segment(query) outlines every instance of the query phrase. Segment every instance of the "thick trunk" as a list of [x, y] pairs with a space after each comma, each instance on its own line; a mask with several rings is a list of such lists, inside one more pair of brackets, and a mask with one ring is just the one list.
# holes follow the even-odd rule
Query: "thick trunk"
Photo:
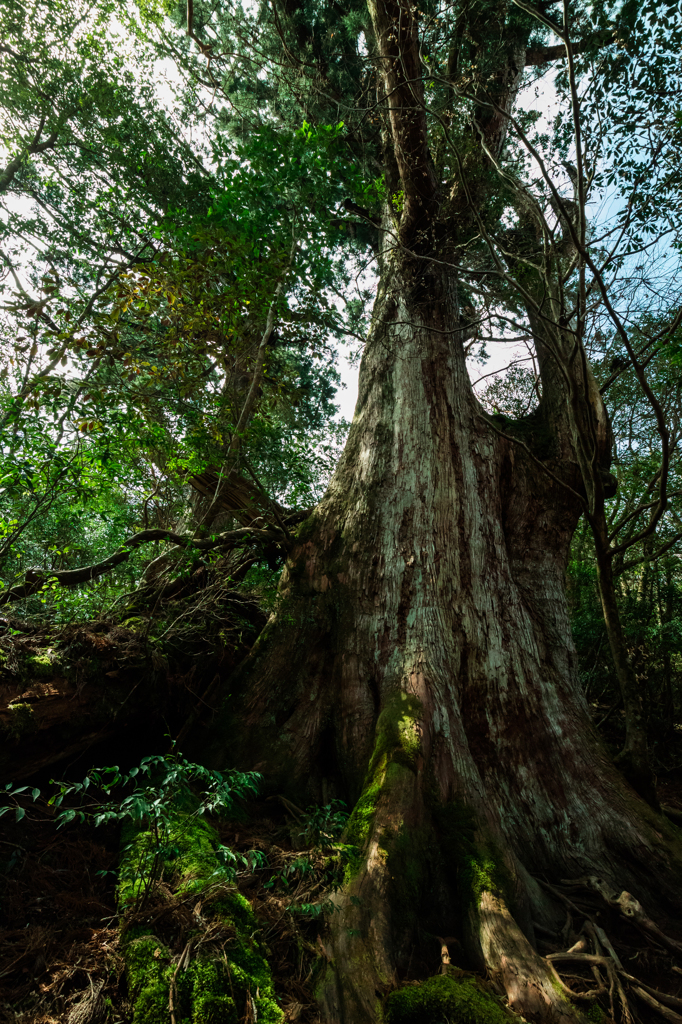
[[[574, 497], [484, 417], [470, 388], [461, 341], [451, 329], [458, 321], [456, 282], [450, 274], [425, 262], [415, 268], [396, 256], [384, 276], [375, 309], [375, 325], [363, 358], [358, 406], [344, 456], [322, 504], [300, 530], [282, 579], [278, 607], [238, 677], [234, 698], [241, 692], [240, 727], [223, 722], [222, 757], [235, 754], [234, 736], [244, 737], [240, 759], [261, 768], [269, 782], [303, 799], [349, 798], [355, 805], [347, 835], [361, 853], [330, 921], [330, 967], [318, 993], [327, 1021], [351, 1024], [375, 1020], [378, 996], [392, 986], [409, 957], [416, 926], [433, 935], [458, 935], [473, 961], [486, 966], [507, 992], [511, 1005], [532, 1019], [571, 1020], [575, 1013], [560, 994], [548, 967], [534, 952], [531, 919], [557, 924], [531, 874], [573, 878], [595, 870], [613, 885], [644, 895], [643, 880], [666, 876], [676, 867], [665, 825], [636, 797], [610, 763], [591, 725], [578, 684], [564, 590], [564, 569], [579, 510]], [[540, 411], [515, 428], [557, 475], [577, 471]]]

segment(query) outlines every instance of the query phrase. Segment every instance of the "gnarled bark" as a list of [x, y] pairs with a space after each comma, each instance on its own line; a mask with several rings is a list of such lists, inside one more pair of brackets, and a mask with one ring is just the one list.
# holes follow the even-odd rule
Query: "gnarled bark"
[[551, 924], [554, 911], [531, 876], [570, 877], [596, 871], [611, 884], [660, 903], [660, 881], [678, 877], [682, 864], [672, 829], [639, 799], [612, 765], [590, 723], [578, 682], [564, 590], [564, 567], [580, 508], [571, 436], [544, 406], [514, 427], [524, 447], [501, 435], [479, 407], [469, 383], [461, 340], [451, 329], [458, 321], [456, 281], [452, 272], [396, 254], [388, 258], [361, 370], [358, 406], [344, 455], [322, 504], [300, 529], [283, 575], [277, 609], [238, 675], [233, 696], [242, 695], [238, 729], [224, 719], [214, 756], [234, 755], [263, 771], [270, 784], [308, 800], [343, 795], [354, 804], [347, 837], [358, 847], [358, 860], [330, 918], [329, 967], [317, 995], [329, 1022], [351, 1024], [375, 1020], [380, 997], [393, 986], [408, 957], [417, 924], [434, 934], [459, 934], [471, 960], [486, 968], [504, 989], [512, 1006], [531, 1020], [574, 1020], [576, 1012], [533, 947], [532, 919]]

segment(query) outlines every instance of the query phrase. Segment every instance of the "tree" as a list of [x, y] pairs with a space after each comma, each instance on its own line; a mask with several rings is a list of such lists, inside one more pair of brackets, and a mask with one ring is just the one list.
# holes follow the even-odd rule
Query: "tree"
[[[574, 1021], [580, 1016], [535, 946], [534, 927], [557, 929], [563, 908], [536, 879], [581, 879], [639, 921], [651, 922], [628, 889], [656, 914], [681, 903], [679, 832], [637, 795], [613, 765], [589, 722], [570, 633], [564, 576], [572, 536], [583, 511], [601, 528], [609, 482], [612, 430], [589, 360], [590, 324], [609, 316], [645, 394], [649, 386], [639, 349], [633, 347], [609, 266], [621, 269], [648, 244], [639, 193], [619, 211], [612, 238], [590, 238], [587, 221], [588, 188], [611, 173], [615, 187], [642, 174], [601, 145], [615, 146], [634, 112], [615, 101], [626, 94], [643, 103], [635, 88], [650, 46], [660, 50], [657, 81], [670, 75], [679, 25], [650, 6], [598, 7], [481, 3], [418, 9], [406, 0], [371, 0], [368, 7], [287, 3], [249, 10], [188, 4], [178, 31], [166, 30], [160, 44], [185, 67], [192, 95], [223, 94], [224, 106], [206, 109], [218, 138], [245, 138], [264, 126], [345, 122], [342, 155], [328, 170], [345, 203], [330, 209], [333, 192], [297, 186], [320, 225], [356, 221], [376, 246], [379, 284], [361, 367], [358, 406], [343, 455], [322, 501], [291, 538], [274, 614], [234, 678], [219, 726], [194, 738], [216, 763], [230, 757], [262, 772], [270, 789], [321, 803], [323, 794], [343, 795], [354, 808], [346, 832], [358, 854], [329, 919], [328, 968], [317, 992], [327, 1020], [347, 1024], [378, 1019], [380, 1000], [408, 962], [417, 932], [458, 937], [471, 960], [505, 990], [511, 1007], [532, 1020]], [[511, 421], [485, 412], [470, 387], [464, 346], [478, 319], [522, 329], [536, 348], [542, 398], [530, 414]], [[525, 74], [564, 61], [555, 81], [561, 109], [553, 138], [543, 141], [521, 106]], [[665, 167], [669, 189], [678, 179], [658, 122], [651, 124], [652, 160]], [[598, 125], [580, 101], [580, 90], [616, 98]], [[643, 345], [666, 344], [677, 323], [674, 312], [662, 333], [656, 328]], [[572, 171], [546, 160], [553, 145]], [[666, 508], [663, 471], [657, 507]], [[668, 86], [655, 96], [670, 107]]]
[[[596, 303], [629, 345], [606, 269], [639, 248], [628, 210], [617, 225], [627, 243], [613, 255], [604, 239], [587, 237], [586, 192], [600, 156], [596, 145], [586, 151], [578, 82], [614, 84], [618, 62], [636, 79], [655, 15], [652, 8], [618, 11], [477, 5], [426, 11], [383, 0], [342, 19], [331, 6], [316, 16], [302, 4], [261, 11], [260, 55], [267, 53], [267, 24], [276, 27], [271, 50], [292, 74], [284, 99], [314, 109], [330, 102], [362, 110], [349, 125], [349, 150], [380, 169], [385, 193], [364, 218], [378, 220], [380, 284], [361, 370], [358, 406], [343, 457], [323, 501], [298, 532], [282, 578], [278, 608], [234, 683], [244, 711], [224, 718], [223, 735], [238, 738], [243, 763], [259, 763], [273, 785], [314, 794], [334, 785], [355, 803], [348, 831], [363, 853], [330, 922], [332, 966], [317, 993], [329, 1021], [373, 1020], [380, 994], [408, 956], [416, 924], [436, 935], [458, 927], [471, 956], [505, 987], [511, 1006], [530, 1018], [569, 1020], [574, 1014], [533, 948], [531, 919], [547, 926], [555, 913], [532, 875], [600, 877], [654, 901], [661, 889], [673, 894], [680, 853], [674, 833], [641, 802], [610, 763], [592, 730], [578, 685], [565, 601], [564, 574], [571, 536], [583, 509], [601, 523], [611, 451], [610, 424], [587, 357], [586, 322]], [[472, 295], [484, 288], [501, 321], [514, 312], [534, 341], [542, 383], [542, 399], [531, 415], [502, 425], [484, 414], [470, 388], [464, 353], [463, 297]], [[527, 68], [565, 60], [558, 152], [575, 161], [573, 197], [513, 113]], [[220, 22], [206, 11], [199, 39], [209, 65], [205, 75], [220, 87]], [[366, 65], [356, 48], [352, 18], [361, 19], [368, 55]], [[620, 121], [599, 127], [613, 143]], [[543, 27], [562, 42], [548, 46]], [[513, 138], [526, 145], [528, 164]]]

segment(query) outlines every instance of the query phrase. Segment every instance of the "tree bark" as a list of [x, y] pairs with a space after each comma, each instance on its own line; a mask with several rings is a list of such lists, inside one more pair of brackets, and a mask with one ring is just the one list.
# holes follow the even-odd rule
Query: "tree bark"
[[682, 865], [673, 830], [637, 797], [611, 763], [590, 723], [578, 681], [564, 588], [564, 572], [580, 502], [559, 480], [576, 487], [578, 466], [542, 408], [521, 424], [528, 451], [500, 435], [471, 392], [460, 335], [456, 279], [452, 270], [396, 252], [386, 257], [361, 373], [358, 405], [344, 454], [321, 506], [300, 528], [284, 572], [276, 611], [238, 674], [213, 753], [263, 770], [269, 785], [305, 801], [341, 796], [354, 805], [347, 836], [360, 852], [330, 919], [329, 966], [317, 994], [329, 1024], [359, 1024], [377, 1019], [381, 997], [396, 981], [409, 957], [417, 926], [434, 935], [458, 934], [472, 962], [484, 967], [506, 992], [511, 1006], [532, 1020], [576, 1020], [548, 965], [535, 953], [531, 919], [556, 927], [555, 911], [531, 876], [572, 877], [597, 872], [612, 885], [655, 901]]
[[594, 532], [599, 590], [605, 625], [625, 713], [626, 737], [623, 749], [618, 756], [617, 763], [635, 789], [652, 807], [659, 809], [654, 777], [650, 764], [648, 748], [648, 738], [642, 703], [642, 697], [636, 673], [629, 656], [616, 597], [612, 558], [610, 557], [605, 518], [602, 514]]

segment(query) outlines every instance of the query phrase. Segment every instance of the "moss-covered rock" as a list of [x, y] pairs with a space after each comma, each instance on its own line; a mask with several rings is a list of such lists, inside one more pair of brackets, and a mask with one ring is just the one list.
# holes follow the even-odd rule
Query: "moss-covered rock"
[[[178, 968], [178, 951], [172, 952], [149, 926], [136, 923], [122, 934], [122, 946], [127, 972], [128, 989], [134, 1007], [133, 1024], [168, 1024], [170, 990], [173, 983], [176, 1024], [238, 1024], [250, 1003], [260, 1024], [282, 1024], [284, 1016], [277, 1002], [265, 950], [256, 938], [258, 923], [247, 900], [237, 890], [225, 885], [217, 899], [213, 898], [202, 915], [208, 926], [216, 926], [229, 934], [212, 954], [210, 944], [203, 950], [198, 940], [203, 936], [199, 926], [181, 937], [195, 952], [190, 954], [187, 963]], [[217, 836], [204, 820], [178, 815], [177, 825], [163, 851], [162, 869], [164, 882], [170, 886], [174, 896], [185, 904], [188, 896], [200, 897], [225, 879], [216, 854]], [[144, 894], [144, 883], [137, 870], [153, 853], [151, 833], [141, 832], [129, 844], [122, 865], [118, 889], [119, 903], [123, 908], [130, 907]]]
[[[152, 936], [141, 936], [129, 942], [125, 949], [129, 990], [134, 1007], [134, 1024], [169, 1024], [169, 996], [171, 983], [174, 977], [176, 986], [176, 1019], [184, 1024], [236, 1024], [240, 1016], [231, 993], [231, 983], [235, 992], [241, 992], [239, 984], [235, 986], [228, 963], [213, 960], [204, 955], [190, 962], [186, 970], [175, 973], [177, 965], [172, 962], [170, 952]], [[274, 1022], [282, 1020], [281, 1016], [264, 1018]], [[260, 1008], [261, 1000], [255, 999], [256, 1007]]]
[[485, 990], [479, 979], [469, 976], [453, 977], [449, 975], [439, 975], [429, 979], [419, 985], [409, 985], [393, 992], [387, 998], [384, 1015], [386, 1024], [509, 1024], [511, 1016], [499, 1002]]

